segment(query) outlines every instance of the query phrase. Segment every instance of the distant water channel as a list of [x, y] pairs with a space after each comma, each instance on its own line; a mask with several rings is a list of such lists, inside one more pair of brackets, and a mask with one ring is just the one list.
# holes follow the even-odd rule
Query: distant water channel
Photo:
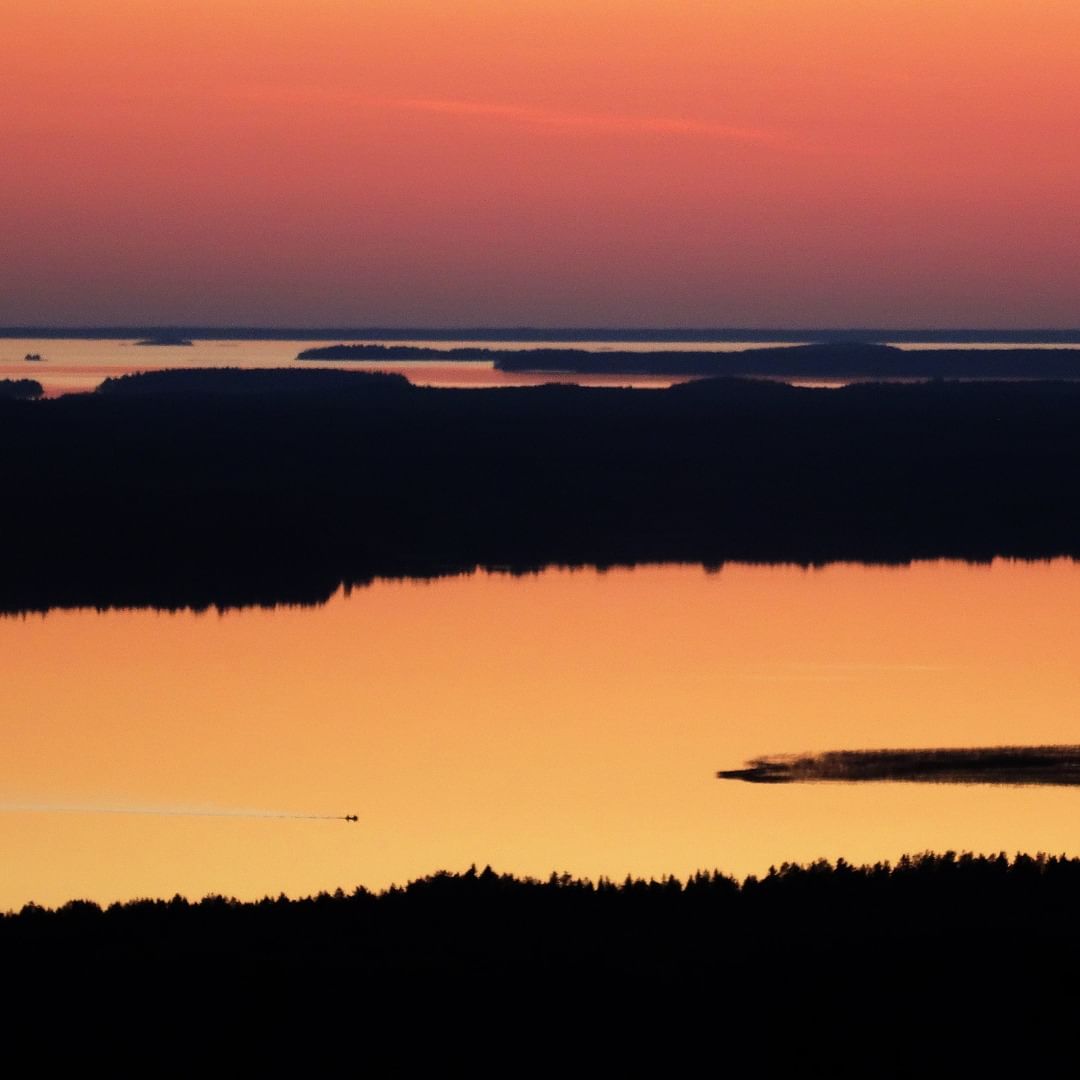
[[[343, 370], [398, 372], [406, 375], [415, 385], [455, 387], [519, 386], [558, 382], [592, 386], [626, 386], [642, 388], [664, 388], [688, 378], [668, 375], [598, 375], [496, 371], [490, 361], [350, 361], [300, 362], [295, 359], [300, 350], [332, 344], [324, 340], [267, 341], [197, 340], [190, 346], [140, 346], [129, 340], [57, 339], [0, 339], [0, 379], [32, 378], [40, 382], [48, 396], [90, 391], [107, 378], [151, 370], [231, 367], [244, 369], [330, 367]], [[559, 348], [634, 351], [670, 350], [727, 352], [799, 344], [790, 342], [620, 342], [570, 341], [556, 343]], [[379, 341], [374, 339], [369, 343], [402, 346], [465, 347], [519, 349], [553, 347], [551, 342], [521, 341]], [[980, 344], [974, 348], [1052, 348], [1061, 346]], [[801, 383], [818, 386], [841, 385], [849, 380], [822, 380]], [[902, 347], [913, 349], [940, 347], [913, 344]], [[41, 355], [41, 361], [25, 361], [27, 355]], [[967, 347], [949, 344], [949, 348]]]
[[[713, 774], [763, 754], [834, 749], [1080, 743], [1080, 565], [1061, 560], [1041, 563], [923, 563], [903, 569], [840, 565], [819, 569], [729, 566], [716, 573], [679, 565], [599, 572], [552, 570], [526, 578], [491, 573], [422, 582], [381, 582], [318, 607], [203, 614], [89, 610], [0, 619], [0, 675], [4, 689], [0, 767], [0, 909], [86, 897], [302, 894], [360, 884], [375, 887], [474, 862], [521, 874], [656, 875], [716, 867], [741, 875], [787, 860], [877, 860], [926, 849], [1080, 852], [1080, 790], [910, 784], [751, 785], [717, 781]], [[358, 822], [12, 811], [11, 807], [212, 810], [359, 816]]]

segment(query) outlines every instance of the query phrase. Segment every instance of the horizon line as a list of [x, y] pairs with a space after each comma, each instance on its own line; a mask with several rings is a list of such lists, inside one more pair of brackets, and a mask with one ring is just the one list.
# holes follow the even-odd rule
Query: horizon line
[[737, 340], [824, 340], [969, 341], [973, 342], [1040, 341], [1080, 343], [1080, 327], [1021, 327], [999, 328], [961, 326], [880, 327], [866, 326], [693, 326], [555, 325], [515, 324], [404, 325], [383, 324], [349, 325], [327, 324], [302, 326], [245, 324], [161, 323], [46, 324], [25, 323], [0, 326], [0, 338], [79, 337], [122, 338], [179, 333], [200, 338], [230, 337], [303, 339], [376, 337], [456, 340], [465, 338], [504, 340], [520, 338], [583, 340]]

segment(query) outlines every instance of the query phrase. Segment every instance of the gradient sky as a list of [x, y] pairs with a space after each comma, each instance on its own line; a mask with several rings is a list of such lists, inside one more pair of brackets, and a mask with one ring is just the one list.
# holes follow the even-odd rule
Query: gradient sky
[[0, 0], [0, 324], [134, 323], [487, 325], [1072, 326], [1080, 325], [1080, 139], [1080, 5], [1074, 0], [252, 0], [105, 0]]

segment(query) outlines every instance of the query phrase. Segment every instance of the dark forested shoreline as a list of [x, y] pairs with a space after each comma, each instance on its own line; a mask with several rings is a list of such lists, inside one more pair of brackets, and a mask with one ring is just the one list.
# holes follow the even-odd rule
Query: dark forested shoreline
[[[835, 1060], [839, 1051], [880, 1056], [874, 1075], [892, 1074], [891, 1064], [935, 1072], [943, 1047], [959, 1048], [967, 1059], [992, 1045], [997, 1056], [1009, 1046], [980, 1034], [988, 1023], [1004, 1024], [1002, 1031], [1040, 1033], [1024, 1054], [1029, 1062], [1050, 1045], [1068, 1045], [1078, 999], [1080, 860], [1045, 856], [989, 857], [947, 854], [905, 858], [894, 866], [786, 865], [740, 884], [718, 873], [697, 873], [688, 879], [591, 883], [556, 874], [547, 881], [524, 880], [486, 870], [437, 874], [378, 895], [360, 889], [297, 900], [138, 900], [105, 909], [78, 901], [51, 912], [33, 906], [0, 919], [0, 944], [8, 985], [19, 987], [21, 1012], [53, 1024], [86, 1018], [129, 1041], [151, 1036], [125, 1028], [135, 1018], [173, 1018], [196, 1038], [210, 1016], [226, 1017], [225, 1040], [232, 1052], [250, 1052], [244, 1017], [255, 1023], [256, 1040], [278, 1043], [303, 1016], [302, 1038], [371, 1049], [386, 1039], [401, 1062], [438, 1032], [437, 1056], [453, 1060], [461, 1033], [516, 1053], [554, 1048], [576, 1060], [581, 1049], [631, 1059], [646, 1049], [666, 1058], [723, 1038], [730, 1053], [764, 1045], [769, 1060]], [[268, 1031], [268, 1016], [285, 1027]]]
[[601, 566], [666, 561], [719, 565], [726, 561], [821, 563], [834, 560], [900, 563], [915, 559], [1080, 556], [1080, 385], [1069, 383], [943, 383], [855, 386], [830, 392], [751, 381], [707, 380], [659, 391], [549, 387], [463, 391], [412, 387], [403, 377], [309, 369], [265, 372], [211, 371], [159, 372], [110, 380], [96, 393], [41, 401], [0, 401], [0, 475], [11, 525], [0, 535], [0, 609], [14, 611], [72, 605], [194, 607], [322, 601], [342, 583], [361, 584], [377, 576], [434, 575], [491, 567], [526, 571], [552, 564]]
[[[182, 962], [189, 948], [231, 952], [259, 942], [259, 932], [246, 942], [236, 934], [275, 924], [294, 960], [337, 967], [345, 960], [339, 953], [369, 937], [362, 950], [365, 962], [384, 970], [396, 967], [410, 953], [409, 964], [441, 965], [446, 949], [480, 953], [487, 938], [489, 963], [517, 963], [500, 942], [510, 936], [521, 947], [602, 955], [607, 965], [635, 968], [700, 961], [675, 949], [677, 943], [742, 954], [788, 948], [800, 939], [813, 950], [810, 930], [833, 938], [899, 940], [961, 929], [973, 934], [1024, 928], [1036, 936], [1052, 935], [1080, 949], [1080, 927], [1073, 916], [1080, 901], [1080, 859], [1048, 854], [1006, 856], [930, 852], [869, 865], [821, 860], [808, 864], [787, 863], [741, 881], [717, 870], [656, 879], [588, 880], [554, 872], [545, 880], [472, 869], [457, 873], [444, 871], [375, 893], [361, 886], [292, 900], [284, 895], [246, 902], [214, 894], [195, 902], [178, 895], [170, 899], [137, 899], [103, 906], [77, 899], [51, 910], [32, 903], [0, 915], [0, 946], [9, 960], [20, 947], [38, 952], [52, 943], [83, 941], [88, 948], [103, 945], [113, 934], [173, 953]], [[625, 935], [633, 925], [644, 931], [638, 950], [625, 948]], [[1026, 921], [1038, 910], [1044, 918], [1040, 927]], [[323, 939], [303, 942], [302, 929]], [[977, 897], [978, 911], [963, 911]]]

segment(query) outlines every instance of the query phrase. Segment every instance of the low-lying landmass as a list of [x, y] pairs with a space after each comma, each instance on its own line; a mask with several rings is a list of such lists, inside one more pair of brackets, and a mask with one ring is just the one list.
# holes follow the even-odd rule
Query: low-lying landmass
[[305, 349], [298, 354], [297, 360], [411, 361], [487, 361], [499, 370], [515, 372], [716, 377], [762, 377], [788, 379], [1080, 379], [1080, 348], [942, 349], [905, 350], [877, 343], [837, 342], [731, 351], [703, 350], [593, 350], [558, 348], [505, 349], [474, 347], [389, 346], [378, 344], [343, 344]]
[[329, 346], [312, 347], [301, 351], [297, 354], [296, 360], [336, 360], [381, 361], [420, 360], [475, 361], [491, 360], [505, 351], [474, 347], [458, 347], [444, 348], [420, 346], [369, 344], [340, 344]]
[[487, 567], [526, 572], [550, 565], [607, 566], [679, 561], [715, 567], [729, 561], [817, 564], [839, 560], [902, 564], [915, 559], [1080, 556], [1080, 502], [1073, 495], [1080, 470], [1080, 383], [1062, 382], [863, 385], [817, 391], [759, 381], [700, 380], [657, 392], [558, 386], [480, 390], [421, 389], [400, 376], [313, 369], [267, 371], [163, 371], [106, 381], [98, 392], [36, 401], [0, 401], [0, 484], [14, 528], [0, 533], [0, 609], [15, 611], [64, 606], [194, 607], [319, 602], [341, 587], [392, 576], [430, 576]]
[[1080, 745], [1050, 745], [1046, 746], [885, 750], [844, 750], [802, 755], [770, 755], [752, 759], [741, 769], [718, 771], [717, 778], [769, 784], [805, 782], [880, 782], [894, 781], [959, 784], [1080, 786]]

